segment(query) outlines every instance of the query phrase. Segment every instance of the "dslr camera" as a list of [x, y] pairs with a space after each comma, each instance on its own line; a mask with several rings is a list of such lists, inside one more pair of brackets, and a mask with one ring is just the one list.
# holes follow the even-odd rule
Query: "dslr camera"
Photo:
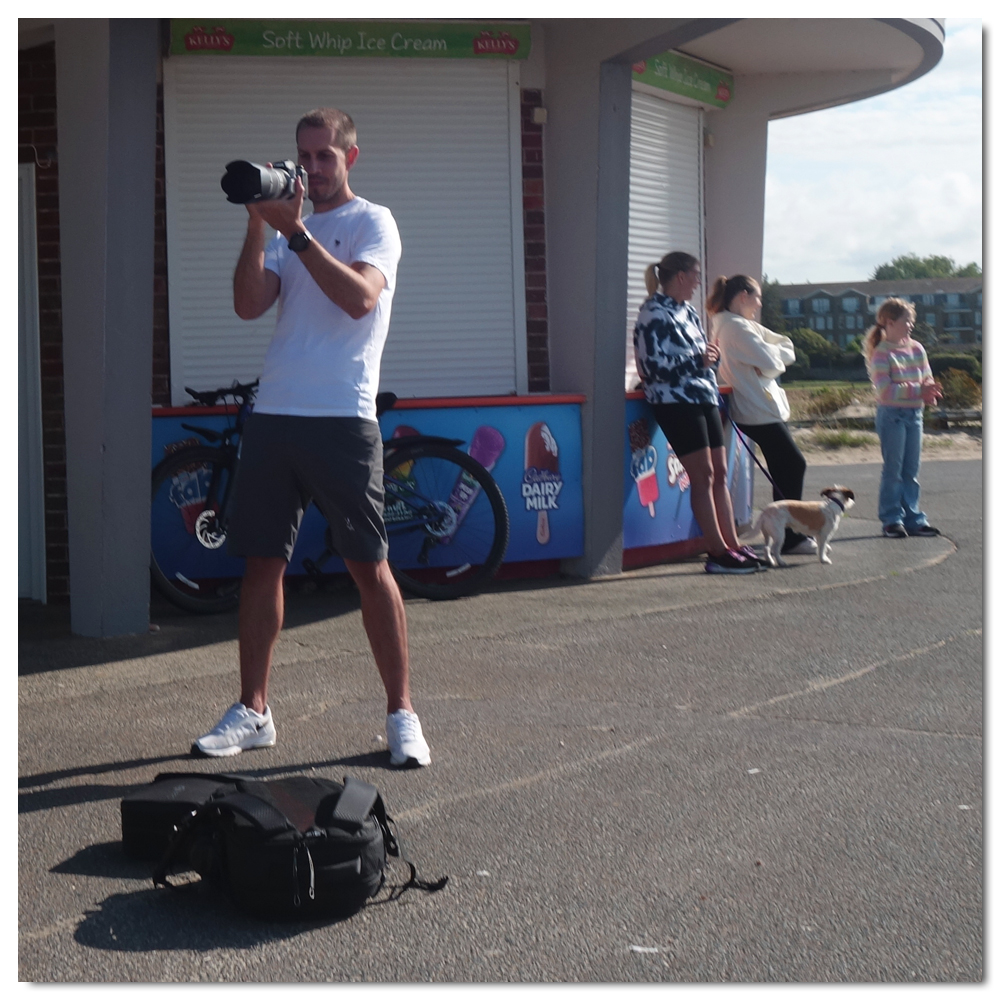
[[220, 182], [229, 203], [240, 204], [272, 200], [289, 200], [295, 197], [295, 179], [301, 178], [304, 188], [307, 184], [305, 169], [290, 160], [277, 161], [270, 167], [243, 160], [237, 160], [226, 164], [226, 172]]

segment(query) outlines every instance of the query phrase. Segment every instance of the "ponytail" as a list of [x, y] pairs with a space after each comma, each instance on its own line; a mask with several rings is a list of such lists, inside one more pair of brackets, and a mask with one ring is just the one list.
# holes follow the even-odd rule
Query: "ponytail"
[[656, 292], [658, 288], [664, 288], [677, 273], [689, 271], [698, 265], [698, 258], [681, 251], [675, 251], [665, 255], [658, 263], [649, 265], [644, 272], [644, 278], [647, 291], [650, 296]]
[[706, 301], [706, 310], [711, 316], [727, 309], [728, 310], [734, 298], [743, 292], [754, 294], [759, 292], [759, 285], [751, 278], [745, 275], [739, 274], [728, 278], [721, 276], [717, 278]]
[[727, 280], [725, 276], [720, 276], [715, 281], [705, 302], [706, 311], [709, 315], [713, 315], [726, 309], [725, 296], [726, 286]]
[[884, 338], [884, 329], [881, 324], [877, 323], [870, 328], [865, 332], [862, 348], [866, 361], [870, 362], [874, 351]]

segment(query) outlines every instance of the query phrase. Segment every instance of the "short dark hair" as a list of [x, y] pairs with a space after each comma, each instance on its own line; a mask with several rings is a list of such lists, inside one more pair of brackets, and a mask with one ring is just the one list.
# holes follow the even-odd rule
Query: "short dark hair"
[[352, 119], [347, 113], [335, 108], [316, 108], [302, 116], [296, 125], [296, 139], [302, 127], [329, 127], [335, 132], [333, 144], [346, 152], [356, 145], [357, 139], [356, 127]]

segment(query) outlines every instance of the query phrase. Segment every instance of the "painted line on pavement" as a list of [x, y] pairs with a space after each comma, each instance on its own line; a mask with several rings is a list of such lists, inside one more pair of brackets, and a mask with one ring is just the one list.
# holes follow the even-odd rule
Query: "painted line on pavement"
[[764, 701], [743, 707], [726, 713], [728, 717], [746, 717], [760, 710], [786, 701], [825, 690], [860, 678], [882, 667], [916, 658], [941, 648], [953, 641], [972, 635], [982, 635], [982, 628], [964, 631], [923, 647], [916, 648], [839, 676], [809, 682], [804, 688], [768, 699]]

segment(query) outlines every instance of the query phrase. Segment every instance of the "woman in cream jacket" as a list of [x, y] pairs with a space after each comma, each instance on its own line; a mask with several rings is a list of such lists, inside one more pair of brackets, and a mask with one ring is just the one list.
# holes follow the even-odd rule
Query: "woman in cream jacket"
[[[705, 305], [710, 315], [713, 338], [720, 350], [719, 381], [732, 387], [729, 403], [731, 417], [741, 431], [759, 445], [774, 485], [774, 499], [801, 500], [806, 463], [787, 426], [790, 410], [785, 393], [776, 380], [795, 359], [794, 345], [789, 338], [768, 329], [756, 321], [762, 303], [759, 283], [744, 275], [737, 275], [730, 278], [720, 277], [716, 281]], [[809, 554], [817, 551], [814, 540], [788, 530], [782, 550], [784, 554]]]

